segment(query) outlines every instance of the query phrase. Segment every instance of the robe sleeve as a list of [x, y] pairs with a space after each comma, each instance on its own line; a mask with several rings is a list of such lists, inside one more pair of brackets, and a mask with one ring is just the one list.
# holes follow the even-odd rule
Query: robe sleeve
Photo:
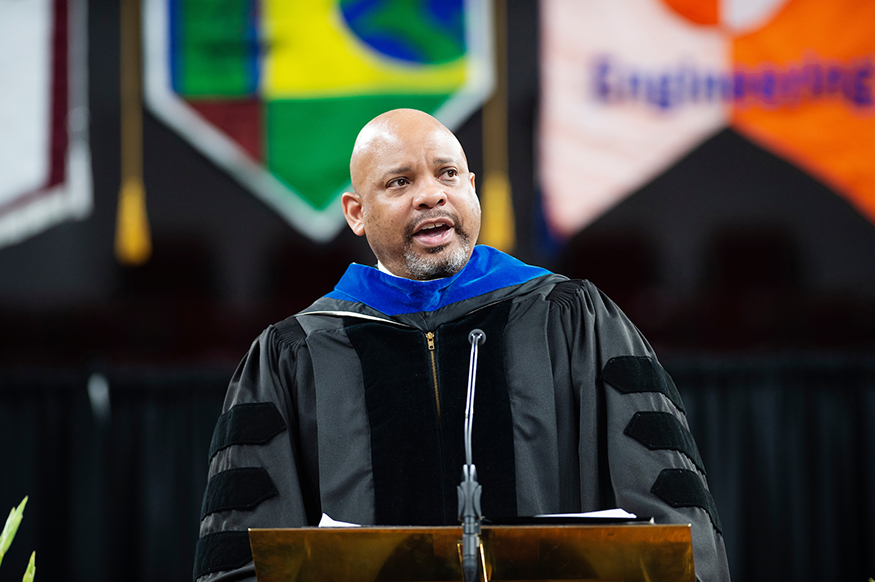
[[314, 525], [319, 509], [307, 489], [314, 479], [307, 477], [305, 454], [300, 439], [301, 425], [314, 421], [303, 417], [299, 410], [306, 410], [306, 394], [298, 393], [296, 376], [306, 364], [305, 334], [294, 319], [270, 327], [254, 342], [233, 376], [211, 441], [209, 475], [201, 511], [200, 533], [195, 555], [194, 578], [200, 582], [255, 581], [247, 528], [294, 527]]
[[[574, 353], [573, 373], [579, 390], [594, 389], [598, 396], [599, 452], [599, 468], [603, 503], [620, 507], [639, 516], [652, 517], [659, 524], [691, 524], [696, 577], [702, 581], [729, 581], [729, 574], [720, 520], [707, 483], [705, 468], [689, 429], [681, 398], [671, 378], [658, 361], [650, 345], [616, 305], [589, 282], [568, 281], [578, 287], [577, 306], [580, 310], [570, 323]], [[591, 447], [592, 443], [581, 442], [580, 447]], [[592, 433], [581, 426], [581, 434]], [[593, 418], [581, 412], [580, 418]]]

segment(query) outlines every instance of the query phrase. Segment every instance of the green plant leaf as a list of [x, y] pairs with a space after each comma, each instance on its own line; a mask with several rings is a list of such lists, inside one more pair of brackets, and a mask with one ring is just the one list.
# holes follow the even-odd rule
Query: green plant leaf
[[23, 511], [28, 499], [26, 495], [17, 508], [13, 507], [7, 519], [0, 537], [0, 564], [2, 564], [2, 560], [16, 534], [23, 516]]
[[22, 579], [22, 582], [33, 582], [35, 575], [36, 566], [35, 565], [35, 551], [33, 551], [30, 558], [26, 571]]

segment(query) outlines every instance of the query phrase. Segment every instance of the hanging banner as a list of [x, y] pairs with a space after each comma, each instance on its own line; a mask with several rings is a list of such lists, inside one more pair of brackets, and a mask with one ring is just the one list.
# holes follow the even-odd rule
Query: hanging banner
[[728, 127], [801, 168], [849, 200], [864, 215], [875, 222], [875, 37], [872, 33], [875, 5], [867, 0], [711, 0], [707, 1], [679, 0], [542, 0], [541, 102], [539, 168], [544, 194], [544, 211], [552, 231], [561, 238], [572, 235], [665, 170], [713, 134]]
[[0, 97], [0, 247], [21, 241], [63, 221], [84, 218], [89, 214], [92, 206], [87, 99], [87, 2], [83, 0], [19, 0], [0, 4]]
[[488, 0], [411, 1], [313, 0], [144, 0], [145, 90], [147, 103], [154, 113], [288, 220], [295, 228], [317, 241], [331, 240], [345, 223], [338, 200], [349, 187], [349, 158], [358, 130], [373, 116], [395, 107], [413, 107], [433, 114], [450, 128], [456, 127], [481, 105], [492, 90], [493, 77]]

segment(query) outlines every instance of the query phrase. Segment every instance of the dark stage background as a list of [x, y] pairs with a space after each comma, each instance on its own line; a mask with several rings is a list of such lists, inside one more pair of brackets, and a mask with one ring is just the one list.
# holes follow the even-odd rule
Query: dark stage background
[[[110, 0], [90, 1], [90, 102], [95, 208], [87, 221], [63, 224], [0, 253], [0, 509], [30, 495], [22, 527], [0, 571], [0, 580], [19, 580], [31, 549], [38, 550], [38, 580], [190, 580], [201, 494], [206, 481], [206, 451], [229, 377], [250, 343], [265, 326], [292, 313], [329, 290], [350, 261], [373, 262], [365, 243], [345, 231], [327, 246], [310, 243], [148, 113], [145, 118], [145, 181], [155, 254], [144, 267], [122, 268], [112, 255], [119, 176], [118, 6]], [[864, 580], [875, 576], [875, 302], [875, 228], [826, 186], [729, 130], [718, 133], [563, 246], [546, 238], [539, 218], [536, 157], [538, 15], [536, 2], [509, 0], [509, 163], [517, 220], [518, 258], [595, 282], [622, 307], [653, 344], [681, 390], [723, 522], [732, 572], [735, 580]], [[482, 175], [481, 119], [478, 112], [458, 132], [474, 171]]]

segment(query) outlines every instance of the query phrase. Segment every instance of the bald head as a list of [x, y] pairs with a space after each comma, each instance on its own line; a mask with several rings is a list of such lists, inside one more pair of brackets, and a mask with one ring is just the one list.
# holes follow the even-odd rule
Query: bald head
[[434, 117], [417, 110], [400, 109], [387, 112], [371, 120], [359, 133], [349, 162], [353, 191], [344, 193], [341, 198], [345, 218], [355, 234], [366, 237], [379, 262], [395, 275], [420, 280], [449, 276], [461, 269], [470, 258], [480, 228], [480, 209], [474, 186], [474, 176], [469, 170], [464, 152], [457, 138]]
[[415, 139], [423, 139], [436, 133], [454, 143], [467, 171], [467, 160], [462, 147], [453, 133], [434, 117], [424, 112], [413, 109], [394, 109], [379, 115], [366, 124], [358, 134], [350, 160], [350, 171], [351, 181], [354, 191], [361, 192], [362, 180], [374, 159], [382, 157], [392, 150], [405, 147], [408, 142]]

